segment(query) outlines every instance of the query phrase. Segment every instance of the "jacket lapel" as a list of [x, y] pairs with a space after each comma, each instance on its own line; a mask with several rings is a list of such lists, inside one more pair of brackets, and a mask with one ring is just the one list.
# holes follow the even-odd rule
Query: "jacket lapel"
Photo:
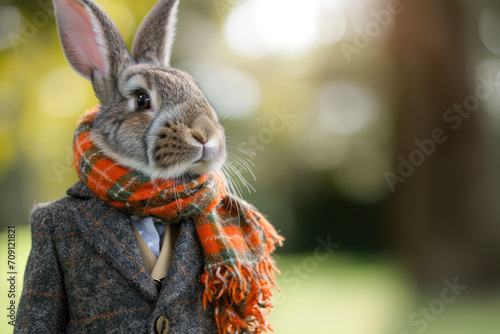
[[140, 291], [149, 301], [156, 301], [158, 297], [158, 293], [151, 277], [147, 270], [136, 238], [134, 234], [132, 225], [127, 215], [124, 214], [112, 207], [106, 202], [96, 198], [87, 187], [79, 183], [68, 190], [68, 195], [82, 199], [75, 207], [71, 208], [73, 211], [73, 216], [85, 240], [113, 267], [122, 274], [129, 283]]

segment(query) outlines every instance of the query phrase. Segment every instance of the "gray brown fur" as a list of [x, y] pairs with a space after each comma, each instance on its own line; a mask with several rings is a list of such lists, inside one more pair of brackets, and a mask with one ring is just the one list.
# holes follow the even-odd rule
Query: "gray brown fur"
[[147, 62], [162, 66], [169, 66], [171, 47], [174, 39], [177, 8], [179, 1], [165, 0], [161, 0], [149, 14], [138, 29], [132, 48], [132, 53], [133, 57], [136, 62]]

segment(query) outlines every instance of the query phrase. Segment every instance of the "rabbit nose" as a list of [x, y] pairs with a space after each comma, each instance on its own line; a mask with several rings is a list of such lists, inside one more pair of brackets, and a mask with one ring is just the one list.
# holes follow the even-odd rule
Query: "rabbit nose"
[[205, 116], [197, 117], [190, 126], [191, 130], [191, 135], [197, 140], [203, 144], [207, 143], [217, 133], [217, 129], [213, 122], [209, 118]]
[[207, 143], [209, 139], [207, 139], [207, 138], [204, 134], [197, 130], [191, 130], [191, 132], [192, 136], [200, 142], [200, 143], [205, 144]]

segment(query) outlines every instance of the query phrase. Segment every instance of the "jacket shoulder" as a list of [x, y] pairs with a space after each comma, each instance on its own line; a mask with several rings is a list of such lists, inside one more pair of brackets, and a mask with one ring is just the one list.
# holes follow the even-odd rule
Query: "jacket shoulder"
[[31, 211], [31, 227], [32, 233], [37, 233], [53, 231], [61, 226], [62, 222], [67, 224], [71, 222], [70, 216], [73, 214], [73, 208], [85, 200], [69, 196], [65, 196], [61, 198], [51, 202], [36, 204]]

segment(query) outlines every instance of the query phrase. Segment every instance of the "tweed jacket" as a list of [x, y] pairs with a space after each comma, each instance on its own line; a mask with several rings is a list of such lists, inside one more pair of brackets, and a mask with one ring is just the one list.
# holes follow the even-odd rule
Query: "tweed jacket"
[[[127, 216], [96, 197], [84, 184], [78, 183], [67, 191], [67, 196], [51, 203], [39, 205], [34, 208], [31, 219], [32, 237], [32, 248], [26, 268], [23, 291], [17, 315], [14, 333], [157, 333], [157, 319], [165, 321], [169, 326], [168, 334], [213, 334], [218, 332], [214, 316], [214, 306], [209, 303], [205, 311], [202, 304], [203, 287], [200, 280], [203, 269], [203, 252], [193, 224], [189, 219], [182, 223], [180, 235], [175, 246], [171, 266], [159, 292], [155, 286], [151, 276], [146, 269], [137, 240], [134, 234], [132, 224]], [[167, 333], [164, 328], [160, 333]]]

